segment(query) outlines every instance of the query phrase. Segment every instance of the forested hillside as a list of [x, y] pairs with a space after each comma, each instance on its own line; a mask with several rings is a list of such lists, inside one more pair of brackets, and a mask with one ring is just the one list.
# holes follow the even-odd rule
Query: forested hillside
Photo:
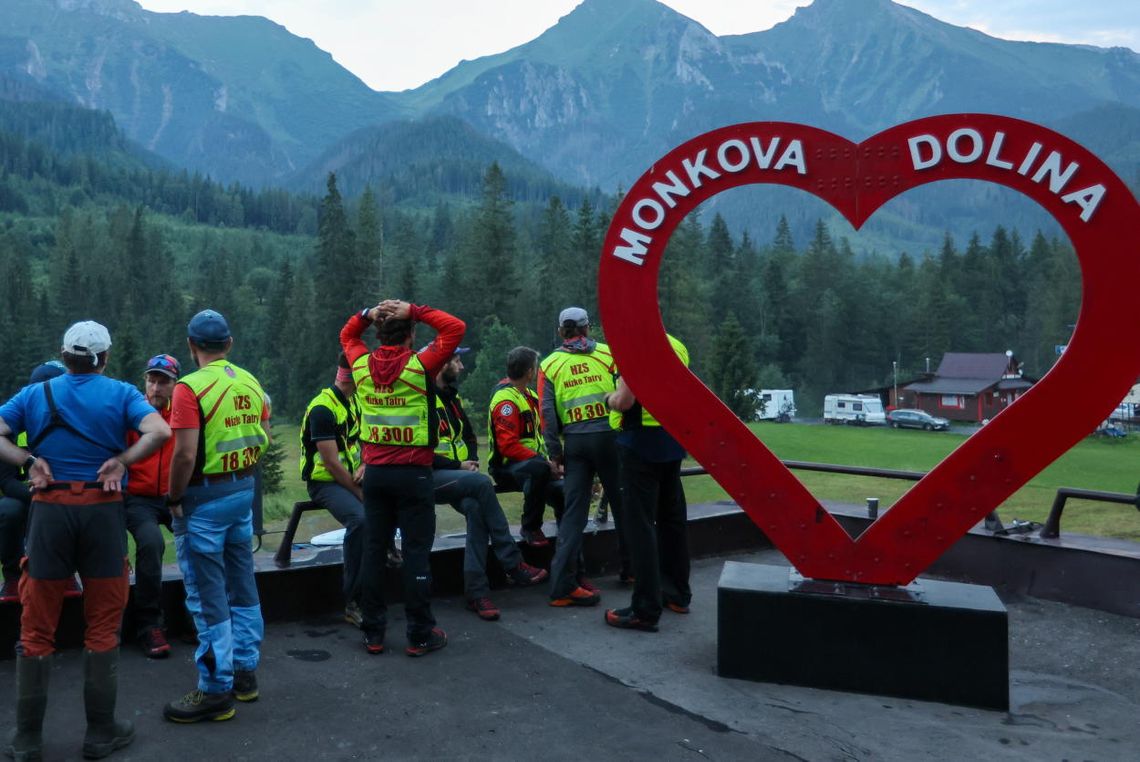
[[[280, 415], [295, 417], [331, 373], [337, 352], [337, 332], [350, 312], [389, 296], [439, 306], [467, 320], [471, 373], [464, 391], [478, 414], [509, 348], [522, 342], [547, 352], [553, 345], [555, 316], [564, 305], [581, 304], [597, 317], [595, 279], [602, 240], [616, 199], [580, 190], [535, 201], [533, 182], [517, 183], [496, 162], [479, 170], [478, 184], [466, 194], [447, 193], [444, 171], [428, 178], [420, 205], [400, 205], [386, 191], [366, 186], [358, 201], [343, 200], [334, 174], [327, 176], [321, 196], [297, 196], [281, 190], [253, 191], [170, 168], [120, 135], [109, 115], [59, 104], [7, 103], [0, 113], [0, 339], [7, 360], [0, 367], [0, 395], [13, 393], [36, 364], [55, 355], [65, 326], [86, 317], [108, 324], [115, 342], [109, 372], [133, 380], [148, 356], [167, 351], [188, 362], [183, 329], [190, 314], [209, 305], [229, 316], [236, 334], [235, 360], [260, 375]], [[959, 242], [947, 237], [939, 251], [858, 256], [820, 220], [808, 240], [796, 240], [785, 218], [762, 240], [732, 234], [722, 215], [693, 215], [675, 233], [662, 272], [659, 301], [667, 326], [691, 347], [695, 369], [723, 398], [743, 387], [794, 387], [807, 412], [828, 392], [886, 383], [897, 360], [902, 378], [918, 372], [946, 351], [1015, 351], [1033, 375], [1051, 366], [1054, 344], [1064, 343], [1079, 306], [1079, 272], [1068, 242], [1001, 226]]]

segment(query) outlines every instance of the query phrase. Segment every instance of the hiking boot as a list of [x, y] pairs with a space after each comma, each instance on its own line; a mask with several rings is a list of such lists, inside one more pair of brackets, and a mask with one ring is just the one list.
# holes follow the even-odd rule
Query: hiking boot
[[591, 593], [600, 594], [600, 589], [589, 579], [583, 576], [578, 578], [577, 582], [579, 587]]
[[78, 578], [73, 575], [68, 581], [65, 589], [63, 595], [66, 598], [72, 598], [81, 597], [83, 594], [83, 588]]
[[581, 606], [595, 606], [600, 600], [600, 593], [588, 590], [581, 586], [576, 588], [566, 596], [549, 599], [549, 605], [556, 607]]
[[532, 547], [537, 548], [545, 547], [549, 546], [550, 542], [543, 532], [541, 528], [534, 530], [522, 530], [520, 534], [523, 541]]
[[529, 586], [537, 584], [547, 579], [549, 575], [547, 570], [530, 565], [524, 562], [520, 562], [519, 565], [507, 572], [507, 578], [509, 583], [521, 586]]
[[11, 580], [4, 580], [2, 586], [0, 586], [0, 604], [7, 603], [19, 603], [19, 597], [18, 580], [13, 579]]
[[472, 611], [485, 621], [497, 621], [500, 617], [500, 611], [491, 601], [488, 597], [480, 597], [467, 601], [466, 608], [470, 611]]
[[406, 655], [413, 657], [418, 657], [443, 648], [447, 645], [447, 635], [440, 627], [436, 627], [431, 630], [426, 640], [418, 642], [411, 642], [406, 649]]
[[171, 647], [167, 640], [161, 627], [155, 626], [143, 631], [139, 639], [140, 646], [143, 652], [148, 658], [155, 659], [160, 659], [165, 658], [171, 653]]
[[344, 614], [344, 620], [348, 623], [360, 629], [363, 623], [363, 614], [359, 604], [350, 601], [346, 606]]
[[605, 622], [609, 625], [617, 628], [638, 630], [652, 632], [658, 631], [657, 621], [644, 618], [634, 612], [632, 608], [610, 609], [605, 612]]
[[134, 728], [131, 722], [115, 719], [115, 709], [117, 701], [117, 673], [119, 658], [118, 648], [107, 652], [84, 651], [84, 696], [87, 725], [82, 750], [85, 759], [101, 759], [130, 744], [134, 738]]
[[681, 604], [675, 602], [667, 601], [664, 605], [665, 608], [677, 614], [688, 614], [690, 611], [690, 606]]
[[365, 630], [362, 641], [365, 649], [370, 655], [378, 655], [384, 653], [384, 642], [385, 632], [382, 630]]
[[206, 693], [200, 690], [194, 690], [176, 701], [168, 703], [164, 708], [163, 715], [168, 720], [180, 723], [193, 723], [205, 720], [220, 721], [228, 720], [234, 717], [236, 713], [233, 694], [229, 692], [221, 693]]
[[232, 694], [236, 700], [247, 703], [256, 701], [259, 697], [259, 692], [256, 672], [252, 670], [239, 670], [235, 669], [233, 681]]

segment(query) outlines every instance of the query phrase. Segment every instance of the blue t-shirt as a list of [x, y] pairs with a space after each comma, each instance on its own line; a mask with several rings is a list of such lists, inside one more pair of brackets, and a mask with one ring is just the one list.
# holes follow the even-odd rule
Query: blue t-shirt
[[50, 383], [57, 411], [70, 425], [98, 444], [94, 444], [61, 427], [56, 427], [37, 444], [34, 454], [45, 459], [50, 465], [55, 481], [95, 481], [100, 467], [106, 460], [119, 454], [126, 448], [126, 432], [137, 429], [144, 416], [156, 412], [135, 386], [96, 374], [68, 374], [44, 382], [26, 386], [0, 408], [0, 416], [13, 431], [25, 431], [31, 444], [47, 426], [51, 418], [44, 387]]

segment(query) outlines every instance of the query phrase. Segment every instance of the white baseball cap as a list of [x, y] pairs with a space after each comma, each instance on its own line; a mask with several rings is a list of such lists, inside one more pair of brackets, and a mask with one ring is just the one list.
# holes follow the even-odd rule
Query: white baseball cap
[[64, 335], [61, 349], [65, 353], [75, 355], [87, 355], [91, 357], [95, 365], [98, 366], [98, 354], [106, 351], [110, 348], [112, 343], [108, 330], [102, 325], [93, 321], [82, 321], [74, 324], [68, 328]]

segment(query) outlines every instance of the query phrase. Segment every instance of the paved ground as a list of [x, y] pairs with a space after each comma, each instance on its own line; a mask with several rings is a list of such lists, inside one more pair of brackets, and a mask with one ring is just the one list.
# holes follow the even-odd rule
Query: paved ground
[[[602, 623], [602, 609], [554, 610], [545, 605], [544, 590], [503, 590], [494, 597], [505, 613], [500, 623], [479, 622], [456, 597], [437, 600], [436, 614], [451, 639], [447, 649], [418, 660], [403, 656], [402, 621], [390, 629], [387, 654], [370, 658], [358, 645], [356, 631], [334, 618], [269, 627], [265, 645], [260, 702], [240, 706], [235, 721], [178, 727], [161, 721], [160, 705], [194, 686], [189, 646], [177, 644], [173, 658], [151, 663], [133, 650], [124, 653], [119, 706], [138, 728], [136, 743], [113, 759], [391, 759], [856, 760], [1132, 760], [1140, 757], [1140, 621], [1031, 599], [1010, 602], [1012, 709], [1008, 714], [904, 700], [722, 679], [715, 676], [716, 584], [724, 559], [709, 559], [694, 566], [694, 612], [686, 617], [666, 613], [659, 634], [612, 630]], [[47, 760], [76, 758], [83, 732], [79, 653], [68, 651], [57, 658], [48, 713]], [[604, 605], [625, 605], [629, 593], [611, 579], [603, 579]], [[15, 662], [0, 662], [0, 687], [10, 692]], [[12, 727], [13, 702], [0, 699], [0, 728]], [[780, 564], [781, 556], [771, 551], [733, 559]]]

